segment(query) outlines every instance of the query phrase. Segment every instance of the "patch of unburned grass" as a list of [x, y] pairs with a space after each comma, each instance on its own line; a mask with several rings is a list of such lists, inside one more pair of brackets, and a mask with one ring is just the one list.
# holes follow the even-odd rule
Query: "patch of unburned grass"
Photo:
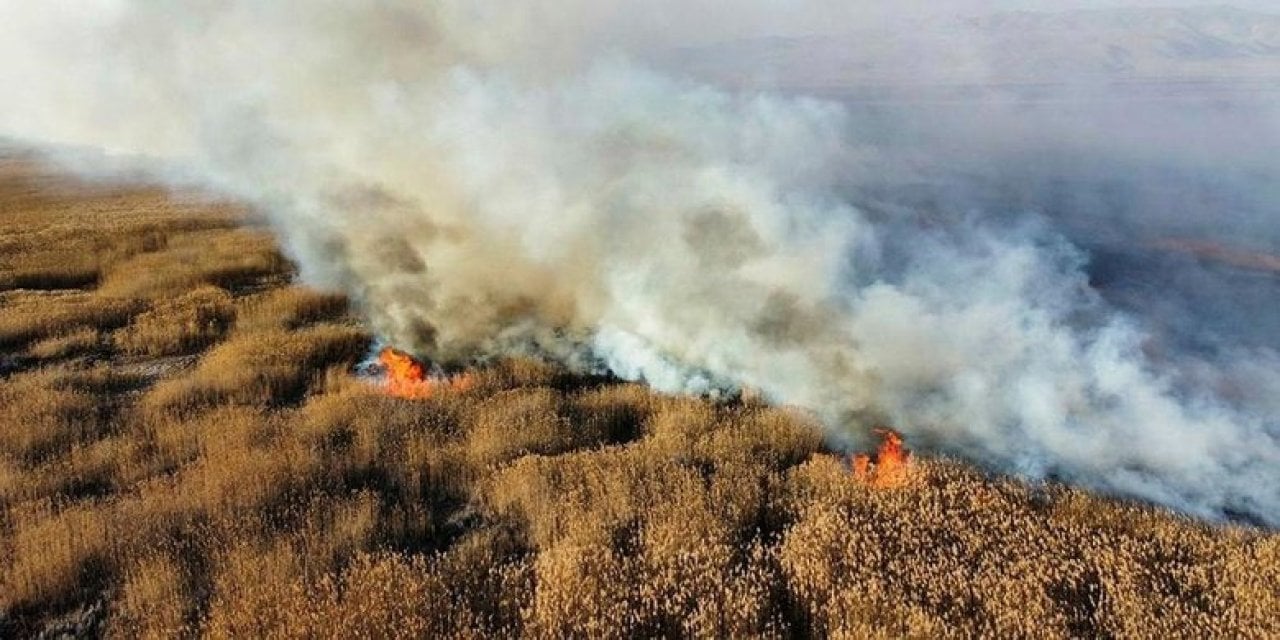
[[132, 316], [143, 308], [137, 300], [108, 298], [90, 294], [51, 295], [47, 294], [11, 294], [0, 300], [0, 348], [16, 349], [29, 343], [86, 329], [108, 331], [127, 324]]
[[65, 358], [97, 352], [102, 346], [102, 337], [100, 331], [94, 327], [80, 327], [69, 332], [44, 339], [31, 345], [27, 351], [30, 355], [43, 360], [52, 360]]
[[237, 315], [232, 297], [225, 290], [211, 286], [202, 286], [168, 300], [161, 300], [145, 312], [140, 314], [127, 326], [115, 332], [113, 340], [117, 348], [123, 353], [156, 357], [185, 354], [200, 350], [221, 339], [230, 329]]
[[269, 331], [239, 335], [210, 350], [195, 369], [181, 377], [161, 382], [143, 400], [145, 406], [152, 410], [184, 413], [219, 404], [245, 404], [265, 407], [285, 402], [296, 402], [329, 366], [341, 364], [352, 365], [366, 353], [370, 340], [363, 331], [345, 326], [318, 325], [297, 332]]

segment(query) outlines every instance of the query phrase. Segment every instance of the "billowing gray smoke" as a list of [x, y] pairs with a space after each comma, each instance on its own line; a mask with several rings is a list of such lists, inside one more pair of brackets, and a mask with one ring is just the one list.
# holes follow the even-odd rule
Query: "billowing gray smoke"
[[[596, 366], [676, 392], [744, 385], [821, 414], [838, 440], [858, 440], [872, 422], [888, 421], [914, 443], [1034, 477], [1053, 476], [1211, 516], [1242, 514], [1280, 525], [1280, 361], [1268, 345], [1233, 350], [1230, 376], [1221, 357], [1148, 356], [1152, 344], [1142, 316], [1119, 311], [1090, 284], [1086, 253], [1034, 197], [1021, 212], [992, 212], [988, 189], [952, 189], [935, 174], [941, 162], [924, 163], [836, 101], [728, 90], [651, 70], [633, 51], [679, 45], [656, 36], [666, 28], [709, 42], [738, 35], [752, 19], [700, 33], [711, 4], [676, 10], [673, 3], [456, 1], [363, 3], [238, 0], [155, 3], [118, 0], [89, 8], [67, 1], [0, 8], [0, 85], [12, 88], [0, 110], [0, 131], [28, 141], [78, 145], [164, 160], [176, 178], [201, 181], [256, 203], [269, 217], [310, 282], [349, 290], [386, 339], [429, 357], [451, 361], [524, 349], [583, 367]], [[1230, 377], [1242, 387], [1227, 398], [1209, 383]], [[932, 202], [911, 201], [914, 175]], [[767, 11], [742, 10], [766, 23]]]

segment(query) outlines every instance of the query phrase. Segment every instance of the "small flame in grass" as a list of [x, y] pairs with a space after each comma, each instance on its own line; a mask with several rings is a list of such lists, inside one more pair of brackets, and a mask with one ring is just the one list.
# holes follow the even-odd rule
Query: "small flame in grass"
[[874, 466], [870, 456], [866, 454], [856, 454], [852, 460], [853, 473], [856, 479], [876, 488], [887, 488], [901, 486], [907, 481], [910, 464], [910, 453], [904, 448], [901, 436], [890, 429], [876, 429], [875, 432], [883, 439], [875, 457]]
[[461, 392], [471, 389], [476, 382], [469, 372], [452, 376], [437, 376], [428, 374], [424, 365], [407, 353], [388, 347], [381, 351], [378, 358], [385, 370], [384, 384], [387, 393], [395, 397], [410, 399], [423, 399], [428, 398], [442, 391]]

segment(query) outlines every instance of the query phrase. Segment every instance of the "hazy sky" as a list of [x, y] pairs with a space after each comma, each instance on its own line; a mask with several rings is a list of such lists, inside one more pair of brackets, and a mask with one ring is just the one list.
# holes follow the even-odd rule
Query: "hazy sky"
[[724, 2], [700, 0], [653, 0], [640, 4], [618, 0], [531, 0], [530, 5], [540, 5], [540, 9], [531, 13], [531, 19], [559, 23], [580, 22], [598, 26], [592, 31], [605, 40], [632, 46], [687, 44], [753, 36], [791, 36], [811, 34], [836, 34], [878, 25], [891, 25], [902, 19], [939, 18], [950, 16], [971, 16], [1014, 10], [1058, 12], [1075, 10], [1162, 7], [1230, 7], [1274, 13], [1280, 12], [1277, 0], [736, 0], [729, 9]]
[[968, 10], [979, 10], [986, 9], [995, 11], [1006, 10], [1054, 10], [1058, 11], [1081, 8], [1152, 7], [1223, 6], [1235, 7], [1244, 9], [1276, 11], [1278, 6], [1275, 0], [967, 0], [960, 2], [945, 1], [930, 4], [929, 8], [934, 11], [946, 11], [947, 7], [961, 6]]

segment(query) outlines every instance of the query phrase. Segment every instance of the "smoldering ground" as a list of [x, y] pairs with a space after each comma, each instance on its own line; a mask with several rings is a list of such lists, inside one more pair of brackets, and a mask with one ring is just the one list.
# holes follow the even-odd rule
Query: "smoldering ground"
[[[771, 400], [817, 411], [837, 439], [859, 439], [872, 422], [889, 421], [916, 444], [1033, 477], [1053, 476], [1211, 516], [1235, 513], [1280, 524], [1277, 331], [1238, 320], [1268, 308], [1274, 274], [1243, 271], [1205, 252], [1168, 250], [1188, 237], [1263, 256], [1278, 249], [1271, 185], [1279, 172], [1266, 148], [1276, 138], [1274, 100], [1265, 94], [1217, 108], [1116, 105], [1105, 84], [1069, 82], [1070, 108], [983, 89], [891, 105], [799, 87], [762, 87], [687, 73], [659, 54], [692, 37], [705, 47], [763, 29], [812, 30], [830, 6], [789, 13], [765, 1], [744, 6], [731, 21], [706, 3], [675, 16], [664, 3], [385, 2], [369, 4], [238, 1], [155, 5], [116, 0], [85, 9], [65, 2], [5, 8], [0, 83], [20, 88], [0, 115], [4, 133], [32, 142], [72, 144], [164, 160], [175, 179], [197, 180], [252, 202], [268, 216], [309, 281], [351, 292], [377, 331], [393, 343], [445, 362], [529, 349], [580, 367], [599, 366], [674, 391], [750, 385]], [[838, 20], [889, 19], [918, 52], [963, 51], [961, 70], [991, 82], [984, 49], [865, 3], [842, 7]], [[1245, 51], [1270, 56], [1267, 30]], [[1221, 127], [1220, 137], [1188, 136], [1206, 123]], [[949, 68], [926, 76], [948, 86]]]

